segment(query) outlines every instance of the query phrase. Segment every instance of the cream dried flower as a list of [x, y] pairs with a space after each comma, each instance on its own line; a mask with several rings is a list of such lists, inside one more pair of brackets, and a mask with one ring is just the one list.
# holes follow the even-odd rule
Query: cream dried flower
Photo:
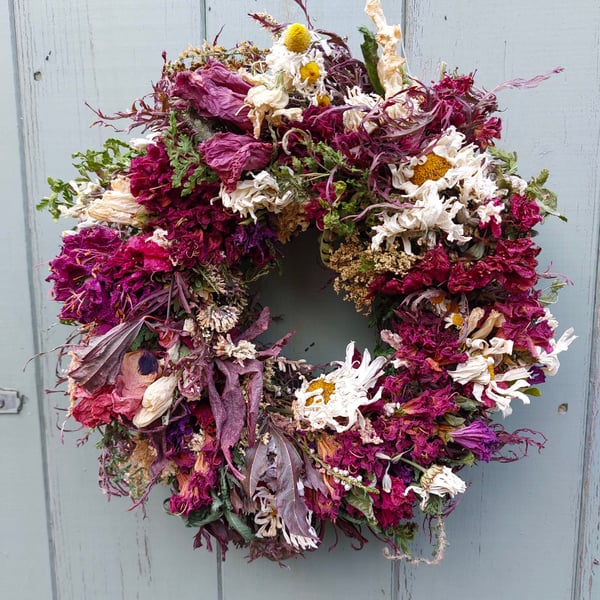
[[431, 494], [441, 497], [448, 495], [453, 498], [460, 493], [464, 493], [466, 489], [466, 483], [452, 471], [449, 467], [438, 465], [433, 465], [421, 476], [420, 485], [411, 485], [407, 487], [404, 493], [406, 496], [411, 490], [421, 497], [420, 506], [421, 510], [425, 510]]
[[197, 323], [203, 328], [212, 330], [218, 333], [225, 333], [231, 330], [237, 324], [241, 312], [239, 308], [235, 306], [226, 305], [222, 306], [217, 306], [209, 305], [198, 312], [196, 319]]
[[345, 362], [337, 362], [338, 368], [331, 373], [309, 381], [305, 380], [299, 389], [295, 391], [295, 399], [293, 403], [294, 414], [301, 423], [307, 422], [310, 430], [320, 430], [328, 427], [340, 432], [346, 431], [358, 422], [359, 428], [364, 428], [365, 420], [359, 408], [377, 402], [381, 396], [381, 389], [377, 390], [370, 398], [367, 393], [376, 383], [383, 373], [383, 367], [388, 360], [384, 357], [378, 357], [372, 360], [369, 352], [366, 349], [358, 366], [354, 360], [355, 343], [351, 342], [347, 345]]
[[144, 223], [146, 219], [146, 211], [143, 205], [139, 204], [131, 193], [130, 188], [130, 182], [128, 178], [119, 176], [111, 181], [111, 189], [105, 191], [101, 198], [94, 199], [88, 206], [87, 213], [89, 217], [99, 221], [137, 227], [141, 227]]
[[272, 175], [266, 171], [262, 171], [255, 175], [252, 175], [252, 179], [239, 181], [234, 191], [227, 193], [224, 187], [221, 188], [220, 195], [223, 206], [246, 217], [250, 216], [256, 223], [257, 219], [255, 211], [262, 208], [277, 214], [294, 201], [294, 196], [291, 190], [279, 195], [280, 188], [278, 183]]
[[145, 427], [164, 414], [171, 406], [174, 398], [174, 394], [178, 381], [178, 374], [172, 374], [172, 375], [160, 377], [146, 388], [143, 396], [141, 409], [133, 416], [133, 424], [139, 428]]
[[218, 340], [214, 347], [215, 353], [218, 357], [225, 358], [234, 358], [240, 365], [246, 360], [251, 360], [256, 358], [257, 354], [256, 346], [251, 342], [247, 340], [242, 340], [238, 342], [238, 344], [233, 343], [230, 335], [225, 336], [219, 336]]

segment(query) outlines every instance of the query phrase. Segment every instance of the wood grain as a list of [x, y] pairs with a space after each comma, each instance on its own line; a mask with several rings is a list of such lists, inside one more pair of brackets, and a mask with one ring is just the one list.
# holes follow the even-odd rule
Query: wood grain
[[[21, 416], [0, 416], [0, 467], [0, 587], [8, 599], [51, 598], [55, 600], [156, 599], [175, 594], [185, 600], [278, 598], [419, 600], [437, 595], [490, 600], [593, 600], [598, 597], [600, 462], [599, 422], [600, 360], [597, 275], [600, 211], [598, 196], [600, 6], [596, 0], [578, 0], [573, 3], [509, 0], [499, 3], [446, 0], [383, 0], [389, 22], [404, 22], [409, 65], [414, 76], [426, 82], [435, 77], [440, 60], [465, 72], [476, 70], [476, 82], [489, 89], [510, 78], [534, 76], [560, 65], [566, 70], [534, 90], [506, 90], [499, 94], [505, 124], [501, 146], [519, 151], [522, 176], [530, 177], [546, 166], [569, 223], [547, 222], [539, 238], [545, 248], [540, 261], [574, 280], [553, 311], [564, 327], [573, 325], [579, 337], [566, 355], [561, 355], [562, 369], [530, 407], [516, 406], [506, 428], [532, 427], [543, 431], [549, 439], [546, 450], [513, 465], [483, 465], [464, 474], [472, 486], [447, 523], [450, 546], [440, 567], [417, 567], [385, 561], [376, 542], [357, 554], [342, 540], [332, 554], [325, 548], [285, 570], [270, 564], [246, 564], [245, 553], [232, 551], [223, 565], [205, 550], [191, 551], [193, 532], [161, 510], [166, 491], [155, 490], [145, 519], [124, 501], [106, 502], [96, 487], [96, 452], [92, 442], [76, 450], [77, 433], [68, 433], [63, 444], [56, 426], [59, 415], [42, 389], [53, 386], [53, 357], [44, 358], [23, 375], [21, 365], [39, 348], [50, 349], [64, 340], [66, 330], [56, 326], [57, 305], [49, 301], [45, 264], [57, 251], [61, 226], [34, 212], [33, 205], [47, 192], [46, 176], [71, 177], [70, 153], [98, 145], [113, 132], [88, 126], [94, 118], [84, 102], [108, 112], [128, 107], [160, 74], [162, 49], [173, 56], [189, 44], [219, 35], [225, 46], [249, 37], [266, 46], [270, 40], [245, 14], [266, 11], [282, 22], [303, 20], [294, 0], [146, 0], [143, 4], [109, 0], [13, 0], [0, 6], [0, 73], [7, 84], [0, 91], [0, 168], [5, 195], [0, 264], [0, 326], [3, 337], [0, 386], [20, 388], [29, 399]], [[326, 332], [317, 323], [337, 313], [335, 299], [323, 302], [301, 296], [302, 262], [280, 296], [282, 311], [292, 315], [308, 337], [297, 342], [298, 353], [314, 341], [320, 357], [335, 357], [350, 335], [369, 340], [359, 322], [346, 318]], [[352, 48], [358, 51], [357, 25], [368, 24], [361, 0], [311, 1], [309, 7], [315, 26], [348, 34]], [[417, 546], [426, 555], [430, 552], [426, 535]]]
[[[46, 499], [44, 447], [41, 440], [36, 367], [32, 364], [24, 372], [24, 366], [35, 351], [33, 330], [35, 319], [33, 315], [29, 284], [32, 266], [26, 243], [28, 209], [22, 168], [19, 109], [12, 18], [7, 2], [0, 5], [0, 78], [3, 84], [0, 88], [0, 168], [3, 191], [3, 217], [0, 223], [0, 238], [2, 245], [0, 256], [0, 387], [18, 390], [24, 397], [24, 404], [20, 414], [0, 414], [0, 589], [6, 598], [24, 598], [24, 590], [33, 597], [51, 597], [53, 586]], [[36, 577], [30, 578], [31, 565], [35, 565]]]

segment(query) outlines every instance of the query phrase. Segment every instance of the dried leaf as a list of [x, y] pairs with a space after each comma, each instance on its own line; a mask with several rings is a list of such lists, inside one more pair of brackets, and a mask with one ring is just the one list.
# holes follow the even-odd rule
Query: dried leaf
[[217, 440], [227, 462], [235, 476], [242, 480], [244, 477], [232, 463], [231, 450], [232, 446], [239, 441], [244, 423], [245, 406], [244, 399], [239, 386], [239, 380], [236, 379], [237, 385], [232, 380], [232, 375], [222, 361], [215, 361], [216, 365], [226, 378], [224, 389], [221, 393], [217, 388], [212, 371], [207, 371], [207, 384], [211, 409], [215, 419]]
[[142, 318], [131, 322], [126, 322], [116, 326], [104, 334], [93, 339], [90, 345], [74, 351], [75, 356], [80, 364], [69, 373], [69, 377], [91, 394], [104, 386], [113, 384], [119, 372], [122, 359], [137, 336], [145, 320]]
[[298, 487], [301, 477], [303, 462], [296, 448], [283, 432], [271, 425], [268, 429], [271, 441], [275, 449], [276, 455], [275, 462], [276, 466], [277, 488], [275, 492], [277, 509], [290, 533], [290, 534], [304, 537], [318, 541], [309, 524], [309, 518], [308, 509]]
[[259, 482], [269, 467], [268, 462], [268, 456], [267, 445], [262, 442], [247, 450], [246, 457], [246, 470], [247, 476], [244, 484], [248, 497], [253, 498]]
[[323, 479], [323, 476], [314, 466], [307, 455], [304, 455], [305, 483], [306, 487], [322, 493], [323, 495], [327, 495], [329, 491]]
[[255, 360], [248, 360], [243, 365], [233, 361], [221, 360], [216, 359], [214, 363], [217, 368], [225, 377], [225, 381], [222, 391], [217, 390], [213, 372], [207, 373], [207, 382], [211, 407], [215, 419], [217, 436], [220, 447], [232, 471], [241, 480], [245, 477], [232, 465], [231, 448], [238, 443], [245, 425], [249, 444], [253, 446], [255, 439], [255, 433], [260, 401], [263, 389], [263, 365], [261, 361]]
[[364, 514], [364, 516], [372, 527], [377, 527], [377, 520], [373, 511], [373, 504], [371, 496], [367, 492], [366, 490], [355, 488], [346, 497], [346, 502]]
[[271, 322], [270, 311], [268, 307], [264, 307], [257, 319], [241, 334], [233, 339], [236, 344], [242, 339], [251, 341], [263, 333], [266, 332]]
[[277, 510], [290, 534], [319, 541], [309, 523], [309, 512], [298, 484], [303, 481], [302, 475], [305, 464], [293, 443], [281, 430], [270, 422], [263, 428], [269, 443], [261, 443], [249, 449], [246, 454], [246, 468], [247, 478], [244, 484], [247, 494], [252, 498], [256, 492], [261, 481], [275, 496]]

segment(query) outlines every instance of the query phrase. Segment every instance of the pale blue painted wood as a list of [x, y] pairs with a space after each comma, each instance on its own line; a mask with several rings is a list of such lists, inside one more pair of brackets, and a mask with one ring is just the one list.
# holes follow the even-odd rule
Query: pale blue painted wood
[[[149, 92], [149, 84], [160, 77], [163, 49], [173, 55], [202, 38], [203, 14], [201, 3], [152, 0], [140, 4], [111, 1], [81, 2], [74, 0], [44, 2], [15, 1], [15, 22], [23, 120], [22, 125], [26, 173], [33, 230], [31, 240], [34, 263], [40, 265], [34, 273], [35, 301], [39, 309], [40, 328], [37, 332], [40, 346], [48, 350], [64, 340], [67, 329], [55, 326], [57, 305], [49, 301], [45, 264], [58, 248], [61, 225], [54, 225], [47, 214], [34, 214], [33, 205], [47, 193], [46, 176], [72, 177], [71, 152], [100, 146], [103, 139], [114, 134], [110, 129], [88, 128], [95, 117], [84, 102], [110, 113], [130, 106], [134, 99]], [[53, 558], [56, 575], [56, 600], [157, 599], [175, 593], [186, 599], [217, 598], [218, 572], [216, 555], [192, 551], [193, 534], [178, 519], [165, 515], [161, 504], [167, 493], [157, 489], [148, 507], [148, 519], [140, 512], [128, 513], [129, 503], [118, 500], [108, 503], [97, 487], [97, 453], [93, 441], [79, 449], [74, 446], [81, 433], [67, 433], [63, 445], [56, 424], [60, 418], [52, 407], [55, 400], [37, 389], [39, 401], [47, 406], [43, 442], [46, 446]], [[43, 582], [43, 562], [37, 567], [23, 560], [19, 575], [27, 584], [33, 571], [40, 570], [40, 594], [26, 588], [7, 596], [0, 580], [0, 596], [24, 600], [53, 597], [50, 585]], [[54, 358], [49, 356], [41, 362], [44, 372], [44, 388], [53, 386]], [[47, 544], [43, 525], [38, 531], [42, 551]], [[37, 509], [24, 503], [19, 519]], [[28, 302], [13, 296], [14, 309]], [[23, 247], [16, 242], [19, 222], [15, 223], [15, 249]], [[20, 172], [18, 166], [1, 165], [12, 171]], [[31, 457], [40, 468], [42, 459]], [[26, 287], [24, 272], [21, 280]]]
[[[3, 195], [3, 217], [0, 223], [0, 236], [2, 251], [0, 257], [0, 387], [18, 389], [26, 398], [21, 414], [0, 415], [0, 595], [7, 598], [25, 598], [23, 590], [35, 598], [51, 597], [52, 581], [45, 494], [43, 448], [40, 433], [40, 420], [35, 367], [23, 372], [23, 367], [33, 352], [33, 328], [29, 287], [30, 261], [24, 241], [26, 234], [26, 206], [20, 160], [19, 121], [13, 39], [8, 3], [0, 3], [0, 79], [3, 83], [0, 89], [0, 166]], [[36, 577], [31, 579], [31, 565], [35, 565]]]
[[[598, 400], [598, 385], [589, 386], [598, 235], [597, 168], [598, 128], [598, 38], [600, 8], [594, 0], [549, 5], [538, 0], [478, 3], [461, 0], [383, 1], [390, 22], [400, 22], [405, 2], [408, 52], [413, 75], [428, 81], [441, 59], [466, 71], [478, 69], [478, 82], [489, 88], [512, 77], [529, 77], [562, 64], [567, 71], [533, 91], [502, 91], [500, 102], [506, 109], [503, 146], [520, 151], [522, 174], [528, 176], [547, 166], [570, 223], [549, 222], [541, 237], [545, 250], [542, 260], [553, 260], [553, 270], [568, 273], [577, 285], [564, 291], [555, 312], [565, 327], [574, 324], [580, 337], [564, 358], [561, 372], [530, 407], [517, 407], [507, 427], [534, 426], [548, 435], [548, 449], [514, 465], [487, 465], [470, 472], [471, 489], [447, 523], [451, 545], [442, 564], [436, 567], [395, 566], [385, 560], [377, 543], [355, 554], [343, 539], [332, 554], [323, 549], [285, 571], [272, 564], [245, 563], [244, 552], [231, 551], [221, 571], [214, 555], [190, 550], [193, 532], [161, 511], [162, 496], [157, 489], [149, 506], [149, 518], [127, 513], [125, 501], [107, 504], [96, 488], [95, 448], [74, 449], [73, 434], [61, 446], [52, 409], [46, 411], [41, 442], [34, 407], [8, 427], [0, 415], [0, 451], [13, 451], [15, 440], [29, 440], [28, 463], [31, 504], [24, 503], [13, 526], [25, 536], [44, 529], [43, 466], [47, 473], [57, 600], [161, 598], [174, 592], [183, 599], [324, 598], [415, 600], [443, 594], [469, 599], [592, 600], [599, 595], [593, 581], [598, 541], [598, 424], [587, 395]], [[124, 108], [159, 76], [162, 48], [173, 55], [190, 43], [199, 42], [205, 18], [209, 40], [226, 23], [220, 40], [226, 45], [249, 36], [268, 45], [268, 36], [260, 35], [244, 13], [265, 10], [284, 22], [302, 19], [294, 1], [205, 1], [187, 0], [134, 3], [64, 0], [14, 1], [17, 38], [16, 64], [9, 58], [0, 68], [19, 68], [24, 164], [11, 155], [0, 163], [3, 179], [20, 196], [19, 168], [25, 169], [31, 205], [46, 192], [45, 176], [70, 176], [69, 157], [72, 151], [99, 144], [110, 132], [86, 127], [92, 118], [83, 101], [109, 112]], [[317, 270], [292, 264], [291, 274], [267, 300], [301, 331], [293, 349], [299, 357], [315, 341], [306, 358], [317, 360], [337, 358], [349, 338], [370, 343], [363, 322], [331, 295], [320, 291]], [[2, 313], [15, 310], [20, 323], [28, 323], [26, 278], [15, 274], [26, 270], [22, 211], [19, 204], [5, 221], [16, 255], [8, 255], [2, 282], [23, 287]], [[319, 2], [308, 2], [315, 25], [351, 35], [352, 48], [357, 48], [356, 25], [366, 23], [362, 0]], [[57, 306], [47, 301], [43, 266], [33, 274], [41, 346], [48, 348], [63, 340], [65, 332], [54, 327]], [[59, 230], [45, 215], [31, 217], [33, 262], [42, 263], [56, 252]], [[36, 548], [37, 594], [17, 590], [10, 598], [52, 597], [46, 541]], [[25, 330], [10, 329], [11, 339], [22, 340], [24, 356], [35, 351]], [[2, 113], [0, 123], [17, 140], [16, 122]], [[33, 399], [36, 391], [31, 373], [13, 384], [27, 386]], [[52, 385], [52, 363], [44, 361], [44, 386]], [[32, 566], [17, 559], [17, 578]], [[41, 443], [47, 448], [48, 464], [42, 465]], [[564, 401], [570, 405], [567, 414], [557, 410]], [[2, 100], [14, 98], [11, 91], [2, 90]], [[2, 481], [8, 465], [0, 461]], [[7, 476], [20, 476], [11, 465]], [[10, 349], [2, 357], [14, 359]], [[586, 455], [586, 443], [595, 443]]]
[[[372, 346], [374, 340], [365, 317], [356, 314], [352, 305], [342, 301], [329, 286], [331, 274], [320, 265], [317, 239], [304, 237], [291, 244], [286, 253], [283, 276], [272, 275], [262, 286], [261, 297], [272, 309], [274, 315], [284, 318], [273, 326], [272, 338], [291, 330], [297, 330], [285, 354], [317, 363], [343, 359], [346, 345], [351, 340], [356, 340], [360, 348]], [[392, 564], [384, 558], [382, 544], [373, 539], [361, 552], [354, 552], [347, 539], [340, 539], [336, 548], [330, 553], [327, 544], [303, 560], [291, 561], [289, 571], [273, 565], [245, 564], [246, 551], [231, 551], [223, 565], [223, 582], [224, 600], [259, 600], [265, 597], [310, 600], [353, 598], [364, 600], [392, 599]], [[225, 24], [220, 38], [225, 46], [244, 39], [251, 39], [268, 48], [273, 41], [255, 23], [244, 15], [249, 12], [267, 12], [280, 22], [306, 22], [301, 11], [292, 0], [281, 1], [271, 0], [258, 2], [243, 0], [233, 3], [207, 0], [207, 32], [209, 40]], [[313, 27], [347, 35], [354, 52], [359, 52], [360, 35], [357, 30], [360, 25], [371, 26], [370, 21], [363, 11], [363, 0], [349, 2], [337, 0], [328, 2], [308, 2]], [[401, 20], [401, 3], [387, 3], [387, 14], [390, 24]]]
[[[484, 466], [473, 473], [471, 489], [447, 522], [451, 544], [441, 568], [401, 567], [398, 597], [417, 600], [448, 589], [461, 590], [462, 598], [511, 599], [599, 598], [600, 591], [579, 591], [577, 564], [580, 559], [578, 547], [581, 536], [587, 537], [585, 578], [592, 576], [590, 541], [597, 539], [598, 495], [586, 494], [587, 531], [579, 531], [586, 440], [584, 434], [592, 406], [588, 404], [591, 345], [594, 335], [594, 302], [599, 216], [597, 168], [598, 160], [598, 31], [600, 23], [600, 6], [594, 0], [568, 4], [532, 2], [483, 3], [438, 1], [409, 1], [407, 15], [407, 50], [413, 75], [426, 80], [434, 75], [441, 59], [465, 72], [477, 69], [477, 81], [488, 89], [508, 79], [533, 76], [562, 65], [566, 70], [533, 90], [506, 90], [499, 94], [500, 105], [505, 108], [502, 147], [519, 150], [521, 173], [526, 179], [547, 167], [551, 173], [550, 185], [558, 193], [561, 210], [569, 217], [568, 225], [552, 219], [541, 230], [541, 266], [552, 260], [552, 271], [569, 274], [576, 286], [564, 290], [554, 311], [563, 329], [572, 324], [580, 337], [561, 361], [561, 372], [543, 388], [543, 396], [528, 407], [519, 407], [505, 424], [508, 428], [529, 427], [543, 431], [548, 437], [547, 449], [516, 464]], [[596, 486], [598, 471], [588, 472], [589, 485]], [[558, 411], [561, 403], [568, 403], [568, 413]]]

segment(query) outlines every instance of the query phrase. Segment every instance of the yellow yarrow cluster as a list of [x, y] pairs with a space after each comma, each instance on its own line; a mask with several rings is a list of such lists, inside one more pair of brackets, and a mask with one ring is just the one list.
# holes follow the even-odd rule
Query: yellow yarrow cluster
[[371, 299], [369, 295], [369, 287], [375, 277], [385, 273], [391, 273], [400, 277], [404, 276], [418, 259], [396, 248], [390, 248], [385, 251], [371, 249], [368, 242], [360, 241], [353, 236], [341, 244], [331, 255], [328, 266], [339, 274], [334, 281], [334, 290], [338, 293], [345, 292], [344, 300], [353, 302], [358, 312], [369, 314], [371, 310]]

